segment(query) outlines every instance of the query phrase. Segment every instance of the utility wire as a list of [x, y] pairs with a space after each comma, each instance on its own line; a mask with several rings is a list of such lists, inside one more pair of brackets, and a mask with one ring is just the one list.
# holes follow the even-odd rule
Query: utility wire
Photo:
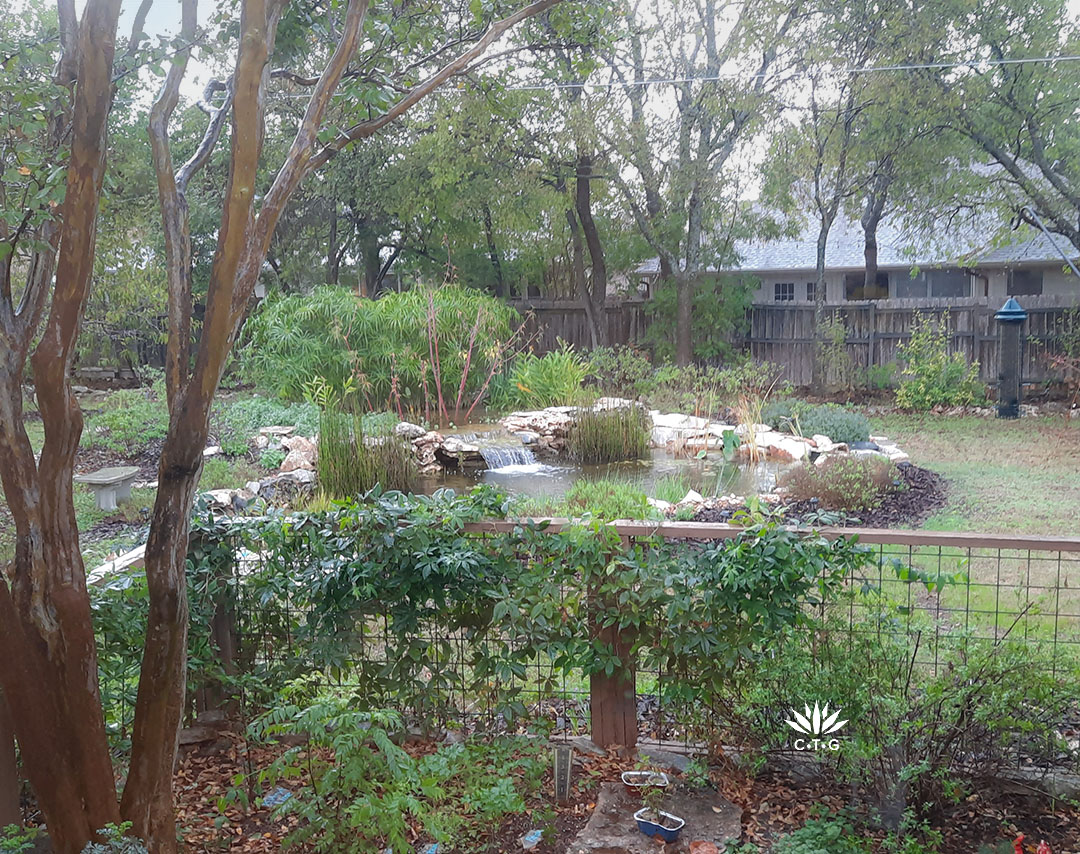
[[[941, 70], [955, 68], [976, 68], [1036, 64], [1050, 64], [1080, 61], [1080, 55], [1058, 55], [1054, 56], [1019, 58], [991, 59], [861, 67], [853, 66], [822, 72], [829, 76], [853, 75], [870, 73], [927, 70]], [[776, 73], [746, 75], [742, 70], [709, 76], [660, 78], [599, 83], [562, 83], [528, 84], [505, 87], [515, 91], [549, 91], [569, 89], [599, 89], [633, 87], [644, 87], [654, 85], [672, 85], [701, 82], [715, 82], [734, 79], [744, 79], [748, 82], [764, 77], [779, 77]], [[807, 77], [806, 73], [794, 76]]]

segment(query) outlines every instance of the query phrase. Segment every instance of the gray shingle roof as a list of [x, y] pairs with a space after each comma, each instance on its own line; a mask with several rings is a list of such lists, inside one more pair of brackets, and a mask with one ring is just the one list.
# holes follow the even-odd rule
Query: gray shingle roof
[[[878, 228], [878, 264], [882, 269], [957, 265], [961, 260], [965, 266], [997, 266], [1019, 264], [1053, 264], [1062, 262], [1061, 256], [1044, 234], [1029, 230], [1016, 232], [1029, 236], [1013, 244], [995, 247], [991, 244], [999, 225], [987, 223], [984, 229], [969, 225], [953, 228], [952, 233], [927, 236], [906, 231], [899, 220], [886, 218]], [[729, 269], [745, 272], [812, 271], [816, 269], [817, 222], [805, 221], [796, 237], [768, 240], [738, 241], [735, 248], [740, 261]], [[860, 223], [847, 217], [841, 211], [830, 232], [826, 250], [826, 268], [833, 270], [860, 270], [864, 268], [864, 234]], [[639, 274], [657, 273], [659, 268], [658, 259], [653, 258], [636, 269]], [[1079, 258], [1065, 238], [1055, 238], [1059, 247]]]

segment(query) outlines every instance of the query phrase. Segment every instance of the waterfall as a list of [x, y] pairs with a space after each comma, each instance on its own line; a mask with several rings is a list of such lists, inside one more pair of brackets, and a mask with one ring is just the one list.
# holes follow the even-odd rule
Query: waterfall
[[521, 466], [534, 465], [536, 460], [531, 450], [523, 445], [511, 446], [488, 446], [480, 445], [480, 451], [487, 465], [489, 470], [501, 469], [510, 466]]

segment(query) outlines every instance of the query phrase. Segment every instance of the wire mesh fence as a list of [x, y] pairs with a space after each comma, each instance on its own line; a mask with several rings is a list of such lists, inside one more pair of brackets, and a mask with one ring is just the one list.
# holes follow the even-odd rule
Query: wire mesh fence
[[[698, 745], [729, 739], [748, 709], [732, 709], [727, 698], [703, 701], [708, 692], [694, 690], [694, 674], [651, 652], [673, 629], [663, 608], [646, 614], [630, 637], [581, 616], [597, 609], [585, 590], [559, 585], [541, 614], [507, 615], [489, 597], [454, 604], [373, 602], [352, 596], [362, 606], [331, 615], [313, 613], [310, 591], [298, 602], [290, 578], [306, 575], [329, 556], [258, 541], [249, 530], [230, 541], [206, 590], [212, 601], [192, 617], [210, 624], [204, 660], [195, 662], [196, 685], [230, 680], [258, 702], [271, 701], [274, 688], [289, 678], [317, 674], [322, 683], [355, 693], [358, 704], [400, 710], [410, 726], [428, 733], [494, 733], [540, 730], [555, 738], [593, 735], [599, 743], [645, 741], [664, 747]], [[806, 605], [816, 619], [795, 628], [795, 648], [806, 654], [801, 667], [826, 673], [824, 660], [840, 651], [870, 678], [879, 666], [891, 668], [888, 678], [972, 676], [966, 669], [970, 650], [1018, 643], [1046, 678], [1041, 689], [1058, 717], [1036, 733], [1016, 710], [1002, 709], [999, 730], [1016, 717], [1015, 731], [1000, 733], [1016, 765], [1080, 771], [1080, 698], [1073, 695], [1080, 666], [1080, 539], [994, 536], [884, 530], [821, 529], [829, 539], [857, 537], [866, 551], [860, 570], [844, 578], [845, 593]], [[738, 537], [742, 530], [724, 525], [634, 523], [611, 525], [628, 554], [662, 547], [689, 550]], [[465, 534], [474, 546], [526, 562], [535, 556], [508, 542], [519, 523], [496, 521], [468, 525]], [[121, 727], [128, 716], [134, 685], [130, 666], [105, 694]], [[783, 686], [750, 715], [779, 728], [801, 696], [777, 702]], [[602, 640], [617, 653], [600, 667], [588, 649]], [[518, 617], [545, 624], [539, 633], [522, 630]], [[1031, 703], [1020, 686], [1014, 696], [1017, 704]], [[556, 520], [545, 533], [558, 535], [564, 526]], [[546, 648], [542, 638], [558, 636], [561, 641]], [[980, 746], [967, 749], [977, 759]]]

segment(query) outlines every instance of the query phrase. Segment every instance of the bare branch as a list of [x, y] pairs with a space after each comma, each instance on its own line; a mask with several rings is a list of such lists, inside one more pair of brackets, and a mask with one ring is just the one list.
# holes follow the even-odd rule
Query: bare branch
[[421, 83], [411, 89], [407, 95], [381, 116], [357, 124], [343, 131], [311, 159], [309, 169], [315, 169], [329, 161], [335, 154], [350, 143], [371, 136], [382, 128], [393, 122], [451, 78], [468, 71], [472, 63], [482, 55], [490, 45], [518, 23], [542, 12], [557, 4], [561, 0], [537, 0], [512, 15], [493, 23], [473, 47], [463, 53]]

